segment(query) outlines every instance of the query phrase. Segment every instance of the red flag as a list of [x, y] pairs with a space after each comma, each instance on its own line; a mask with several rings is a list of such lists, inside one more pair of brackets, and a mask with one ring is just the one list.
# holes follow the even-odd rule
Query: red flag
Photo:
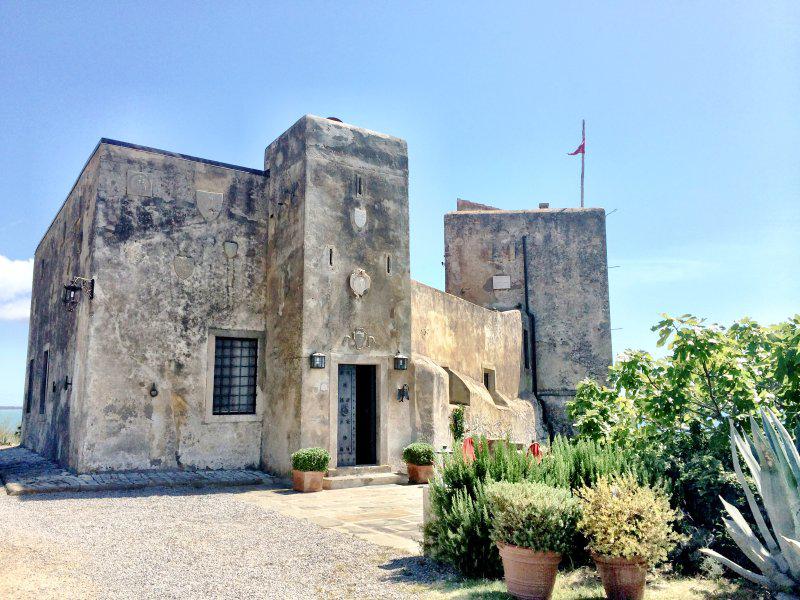
[[579, 154], [585, 154], [585, 140], [583, 140], [576, 150], [573, 152], [567, 154], [571, 156]]

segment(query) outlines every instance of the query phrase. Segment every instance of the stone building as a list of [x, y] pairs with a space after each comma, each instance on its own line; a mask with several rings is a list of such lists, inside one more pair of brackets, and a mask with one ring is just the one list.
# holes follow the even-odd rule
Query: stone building
[[334, 468], [368, 465], [402, 469], [401, 448], [419, 438], [450, 447], [450, 412], [463, 405], [469, 430], [524, 443], [568, 427], [562, 406], [583, 376], [602, 376], [611, 359], [604, 211], [599, 209], [504, 211], [463, 201], [445, 219], [447, 293], [412, 281], [409, 270], [408, 148], [403, 140], [324, 118], [305, 116], [266, 148], [263, 171], [102, 139], [36, 250], [23, 419], [23, 445], [78, 471], [259, 467], [276, 474], [289, 472], [291, 452], [310, 445], [330, 448]]

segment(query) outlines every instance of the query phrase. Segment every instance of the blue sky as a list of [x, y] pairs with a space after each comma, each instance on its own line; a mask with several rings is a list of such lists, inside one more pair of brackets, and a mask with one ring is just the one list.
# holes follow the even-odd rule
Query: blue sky
[[654, 350], [655, 338], [648, 330], [662, 312], [694, 313], [725, 324], [746, 314], [768, 324], [800, 311], [800, 110], [800, 6], [797, 2], [429, 3], [340, 2], [226, 3], [182, 2], [38, 3], [0, 2], [0, 216], [0, 404], [21, 404], [27, 339], [28, 259], [99, 138], [104, 136], [251, 167], [262, 167], [264, 147], [303, 114], [335, 115], [348, 122], [406, 138], [410, 156], [412, 277], [442, 288], [443, 215], [460, 197], [513, 209], [536, 207], [543, 200], [558, 208], [578, 203], [579, 160], [565, 155], [579, 143], [581, 117], [587, 120], [587, 205], [616, 209], [607, 222], [614, 352], [633, 346]]

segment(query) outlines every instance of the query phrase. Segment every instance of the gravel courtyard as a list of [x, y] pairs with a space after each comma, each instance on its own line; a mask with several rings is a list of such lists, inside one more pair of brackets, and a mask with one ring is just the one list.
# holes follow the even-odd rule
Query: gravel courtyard
[[7, 496], [0, 490], [0, 598], [137, 598], [405, 598], [419, 595], [419, 585], [447, 578], [448, 573], [427, 560], [389, 549], [292, 517], [286, 516], [240, 498], [243, 488], [204, 490], [154, 488], [127, 492], [60, 493], [22, 497]]

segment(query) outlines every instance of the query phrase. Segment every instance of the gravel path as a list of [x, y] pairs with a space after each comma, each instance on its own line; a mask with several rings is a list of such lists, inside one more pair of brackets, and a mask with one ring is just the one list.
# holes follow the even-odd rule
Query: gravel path
[[126, 492], [59, 494], [23, 497], [0, 496], [0, 598], [109, 598], [393, 598], [418, 597], [420, 583], [436, 582], [451, 575], [426, 559], [406, 555], [239, 500], [235, 489], [226, 488], [214, 491], [155, 489]]

